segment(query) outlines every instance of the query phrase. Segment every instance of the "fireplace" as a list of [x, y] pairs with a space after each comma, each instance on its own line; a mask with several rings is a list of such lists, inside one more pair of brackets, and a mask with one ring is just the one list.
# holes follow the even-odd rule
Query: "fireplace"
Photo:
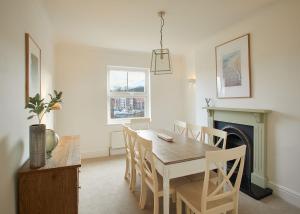
[[[266, 115], [269, 111], [268, 110], [240, 109], [230, 109], [224, 108], [211, 107], [207, 108], [208, 113], [208, 126], [211, 127], [226, 131], [228, 134], [226, 146], [226, 149], [228, 149], [243, 145], [246, 145], [246, 151], [244, 168], [240, 190], [252, 197], [258, 200], [272, 194], [272, 190], [267, 187], [266, 164], [266, 137], [265, 133], [266, 127]], [[230, 160], [227, 164], [227, 169], [229, 172], [233, 164]], [[237, 170], [231, 178], [234, 183], [237, 174]]]

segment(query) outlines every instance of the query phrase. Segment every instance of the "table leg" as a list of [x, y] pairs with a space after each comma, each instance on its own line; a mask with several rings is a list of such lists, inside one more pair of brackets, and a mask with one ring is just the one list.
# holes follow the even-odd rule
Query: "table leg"
[[165, 214], [169, 214], [169, 203], [170, 197], [169, 193], [170, 187], [169, 188], [170, 183], [169, 185], [170, 180], [169, 179], [168, 170], [166, 169], [164, 170], [163, 181], [163, 213]]

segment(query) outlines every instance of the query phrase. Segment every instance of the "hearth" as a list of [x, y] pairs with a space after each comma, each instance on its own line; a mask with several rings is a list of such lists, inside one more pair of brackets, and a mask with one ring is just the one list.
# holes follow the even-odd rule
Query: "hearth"
[[[272, 194], [272, 190], [267, 188], [263, 188], [251, 182], [251, 175], [253, 171], [253, 167], [254, 145], [254, 127], [252, 126], [234, 123], [219, 121], [215, 120], [213, 126], [218, 129], [226, 131], [228, 134], [227, 140], [226, 149], [228, 149], [244, 145], [247, 147], [246, 152], [244, 168], [241, 185], [240, 189], [243, 192], [256, 199], [260, 199]], [[229, 172], [233, 164], [230, 160], [227, 164], [227, 168], [228, 172]], [[231, 178], [234, 183], [237, 173], [237, 168], [236, 171]]]

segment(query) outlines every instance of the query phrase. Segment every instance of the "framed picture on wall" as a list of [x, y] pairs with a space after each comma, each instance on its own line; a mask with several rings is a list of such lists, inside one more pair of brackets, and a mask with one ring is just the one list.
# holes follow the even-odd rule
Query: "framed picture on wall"
[[25, 101], [27, 105], [29, 97], [34, 97], [37, 93], [41, 94], [41, 50], [39, 46], [28, 33], [25, 33], [25, 49], [26, 71], [25, 96]]
[[247, 98], [251, 97], [251, 91], [250, 68], [250, 57], [249, 40], [250, 34], [245, 35], [217, 46], [215, 49], [216, 59], [216, 76], [217, 94], [217, 98]]

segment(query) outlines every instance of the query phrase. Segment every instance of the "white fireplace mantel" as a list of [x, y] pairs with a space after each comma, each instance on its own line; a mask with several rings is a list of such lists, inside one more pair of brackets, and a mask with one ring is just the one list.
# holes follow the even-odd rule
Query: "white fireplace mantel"
[[218, 107], [205, 107], [202, 109], [206, 109], [208, 114], [208, 127], [214, 127], [214, 121], [221, 121], [230, 123], [234, 123], [246, 125], [253, 126], [254, 134], [253, 140], [254, 138], [253, 146], [254, 150], [253, 163], [253, 171], [251, 175], [251, 182], [263, 188], [267, 188], [267, 167], [266, 163], [267, 159], [267, 147], [266, 143], [267, 141], [266, 137], [267, 125], [267, 116], [272, 110], [258, 109], [230, 108]]

